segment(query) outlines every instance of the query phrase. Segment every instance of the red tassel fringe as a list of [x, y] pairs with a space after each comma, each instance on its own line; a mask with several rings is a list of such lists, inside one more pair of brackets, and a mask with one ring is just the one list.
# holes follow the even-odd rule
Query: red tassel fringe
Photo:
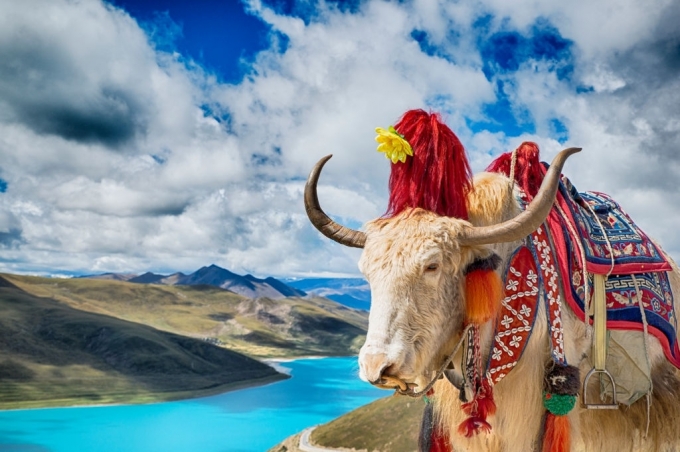
[[402, 163], [391, 164], [391, 173], [389, 183], [389, 198], [387, 216], [395, 216], [407, 208], [422, 208], [443, 216], [468, 219], [467, 206], [467, 196], [472, 186], [472, 174], [463, 145], [449, 127], [444, 124], [438, 114], [431, 114], [421, 110], [411, 110], [406, 112], [395, 126], [395, 130], [402, 134], [412, 147], [414, 155]]
[[485, 378], [482, 382], [474, 399], [471, 401], [462, 405], [462, 411], [471, 416], [458, 426], [458, 432], [468, 438], [482, 431], [487, 433], [491, 431], [491, 425], [486, 421], [487, 417], [496, 414], [496, 407], [493, 395], [493, 389], [489, 383]]
[[570, 427], [570, 422], [568, 416], [557, 416], [549, 412], [548, 411], [546, 418], [544, 433], [543, 447], [542, 452], [569, 452], [571, 448]]
[[481, 431], [487, 433], [491, 431], [491, 425], [485, 420], [480, 417], [474, 416], [469, 418], [459, 425], [458, 430], [459, 434], [469, 438], [477, 434]]
[[432, 439], [429, 452], [452, 452], [450, 445], [449, 436], [443, 432], [440, 428], [434, 428], [433, 431], [431, 439]]
[[[515, 168], [515, 179], [522, 190], [528, 195], [530, 200], [536, 195], [543, 180], [544, 174], [539, 158], [539, 149], [537, 144], [533, 142], [523, 142], [517, 149], [517, 158]], [[501, 155], [488, 166], [486, 171], [500, 173], [509, 176], [510, 174], [512, 158], [512, 152], [508, 152]]]

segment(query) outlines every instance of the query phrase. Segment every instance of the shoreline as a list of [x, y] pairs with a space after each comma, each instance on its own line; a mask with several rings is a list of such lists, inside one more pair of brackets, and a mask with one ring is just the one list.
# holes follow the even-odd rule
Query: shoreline
[[265, 358], [257, 360], [275, 369], [277, 374], [249, 380], [226, 383], [211, 387], [193, 390], [158, 393], [132, 394], [126, 401], [124, 396], [120, 396], [116, 394], [104, 394], [103, 397], [109, 397], [111, 402], [105, 402], [87, 403], [87, 401], [76, 398], [68, 399], [55, 399], [39, 401], [30, 401], [13, 403], [7, 407], [0, 407], [0, 412], [67, 408], [85, 408], [106, 407], [128, 405], [144, 405], [202, 398], [276, 383], [291, 378], [290, 369], [281, 364], [301, 360], [333, 358], [350, 358], [356, 355], [304, 355], [306, 356]]
[[290, 370], [281, 364], [283, 364], [299, 360], [311, 360], [331, 358], [347, 358], [356, 357], [356, 355], [309, 355], [307, 356], [292, 357], [270, 358], [260, 359], [261, 362], [268, 365], [273, 368], [278, 372], [288, 375], [290, 375]]
[[270, 362], [274, 362], [279, 363], [288, 362], [306, 359], [314, 359], [337, 358], [345, 358], [358, 357], [358, 353], [348, 354], [324, 355], [303, 355], [299, 356], [287, 357], [276, 357], [256, 358], [264, 363], [269, 364]]
[[[54, 409], [66, 408], [70, 409], [107, 407], [129, 405], [147, 405], [203, 398], [240, 390], [272, 384], [289, 379], [290, 375], [283, 373], [249, 380], [226, 383], [211, 387], [194, 390], [142, 394], [131, 397], [129, 401], [118, 400], [107, 403], [95, 403], [89, 404], [77, 399], [53, 399], [49, 401], [26, 401], [27, 406], [20, 406], [0, 408], [0, 412], [35, 410]], [[69, 401], [75, 402], [69, 405]], [[32, 404], [41, 406], [30, 406]]]

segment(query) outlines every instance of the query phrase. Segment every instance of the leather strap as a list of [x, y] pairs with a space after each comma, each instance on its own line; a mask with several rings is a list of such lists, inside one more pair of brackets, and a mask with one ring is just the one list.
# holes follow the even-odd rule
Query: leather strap
[[595, 274], [594, 279], [593, 321], [594, 326], [593, 349], [592, 347], [593, 365], [597, 371], [604, 371], [606, 366], [607, 346], [607, 314], [606, 309], [605, 280], [606, 276]]

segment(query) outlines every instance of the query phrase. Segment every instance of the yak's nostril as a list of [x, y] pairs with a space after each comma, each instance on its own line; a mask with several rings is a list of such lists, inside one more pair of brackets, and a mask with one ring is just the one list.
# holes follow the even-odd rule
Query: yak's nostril
[[383, 368], [383, 369], [381, 372], [381, 377], [386, 376], [392, 376], [394, 371], [396, 370], [394, 364], [390, 364]]
[[381, 379], [385, 369], [391, 365], [387, 360], [387, 356], [383, 353], [378, 353], [374, 354], [365, 354], [361, 362], [366, 380], [373, 384], [379, 383]]

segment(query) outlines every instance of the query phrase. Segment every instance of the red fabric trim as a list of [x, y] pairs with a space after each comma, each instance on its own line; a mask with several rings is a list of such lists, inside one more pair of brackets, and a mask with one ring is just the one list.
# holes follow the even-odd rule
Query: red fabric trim
[[617, 274], [637, 274], [664, 271], [671, 271], [672, 269], [671, 265], [667, 262], [655, 264], [618, 264], [614, 266], [614, 271], [610, 271], [612, 266], [608, 265], [595, 264], [590, 262], [586, 262], [586, 270], [591, 273], [596, 274], [605, 275], [610, 273]]

